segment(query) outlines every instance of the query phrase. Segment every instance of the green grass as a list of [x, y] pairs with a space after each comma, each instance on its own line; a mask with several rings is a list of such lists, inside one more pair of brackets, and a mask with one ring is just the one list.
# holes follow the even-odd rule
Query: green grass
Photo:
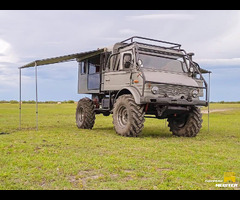
[[39, 104], [39, 131], [35, 130], [35, 104], [22, 104], [22, 130], [18, 130], [18, 104], [2, 103], [0, 107], [0, 142], [0, 189], [35, 190], [92, 189], [96, 190], [113, 189], [151, 190], [156, 189], [177, 190], [208, 189], [240, 189], [238, 188], [216, 188], [215, 184], [204, 180], [223, 180], [224, 172], [235, 172], [237, 185], [240, 183], [240, 104], [212, 104], [210, 109], [230, 109], [226, 111], [215, 112], [210, 114], [210, 133], [207, 127], [207, 115], [203, 114], [203, 127], [196, 138], [184, 138], [172, 136], [164, 120], [146, 119], [144, 128], [141, 136], [137, 138], [130, 138], [118, 136], [113, 130], [112, 117], [105, 117], [97, 114], [95, 125], [92, 130], [79, 130], [75, 124], [75, 112], [76, 104]]

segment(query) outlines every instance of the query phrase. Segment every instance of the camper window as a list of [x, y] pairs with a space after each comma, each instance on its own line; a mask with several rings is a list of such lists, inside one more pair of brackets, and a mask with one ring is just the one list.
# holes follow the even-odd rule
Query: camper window
[[87, 64], [86, 62], [79, 62], [79, 66], [81, 71], [81, 74], [86, 74]]

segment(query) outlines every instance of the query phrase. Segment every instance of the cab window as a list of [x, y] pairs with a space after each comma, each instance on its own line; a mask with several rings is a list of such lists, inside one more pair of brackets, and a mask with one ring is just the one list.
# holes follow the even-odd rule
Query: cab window
[[130, 68], [132, 64], [132, 54], [128, 53], [125, 53], [123, 57], [123, 67], [125, 70]]
[[119, 70], [120, 60], [120, 55], [119, 53], [114, 55], [113, 55], [109, 57], [109, 60], [107, 64], [107, 70], [110, 71], [117, 71]]

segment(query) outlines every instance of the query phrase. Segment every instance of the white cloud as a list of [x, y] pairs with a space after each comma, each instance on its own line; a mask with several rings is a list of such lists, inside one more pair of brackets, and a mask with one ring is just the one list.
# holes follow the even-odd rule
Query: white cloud
[[1, 97], [4, 92], [13, 90], [15, 88], [18, 86], [18, 71], [16, 65], [18, 62], [19, 61], [18, 58], [14, 52], [14, 51], [11, 45], [6, 41], [0, 38], [0, 99], [4, 99], [4, 97]]
[[214, 58], [212, 59], [196, 59], [196, 61], [202, 64], [209, 66], [239, 66], [240, 69], [240, 58], [220, 58], [214, 59]]
[[9, 43], [8, 43], [5, 41], [1, 39], [0, 40], [0, 51], [1, 55], [2, 53], [6, 53], [5, 52], [9, 47], [10, 46]]
[[171, 14], [171, 13], [169, 14], [147, 14], [131, 16], [128, 16], [128, 19], [133, 20], [192, 20], [194, 19], [194, 15], [190, 14], [181, 14], [175, 13]]
[[0, 63], [12, 63], [17, 61], [17, 57], [14, 54], [11, 46], [10, 43], [9, 43], [4, 40], [0, 38]]
[[119, 30], [119, 33], [125, 35], [130, 35], [137, 34], [137, 31], [132, 29], [123, 29]]

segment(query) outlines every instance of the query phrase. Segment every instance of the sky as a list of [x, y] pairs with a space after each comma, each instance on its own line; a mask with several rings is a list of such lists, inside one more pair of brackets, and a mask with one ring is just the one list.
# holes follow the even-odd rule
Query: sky
[[[106, 47], [135, 35], [178, 43], [188, 52], [194, 52], [194, 60], [203, 68], [211, 71], [210, 92], [210, 101], [240, 101], [240, 10], [0, 10], [0, 100], [19, 100], [19, 72], [18, 67], [22, 66], [35, 60], [94, 50], [98, 48]], [[84, 96], [77, 93], [77, 61], [43, 66], [38, 66], [38, 101], [47, 101], [52, 100], [56, 101], [73, 100], [77, 101]], [[22, 100], [35, 100], [35, 76], [34, 68], [22, 69]]]

